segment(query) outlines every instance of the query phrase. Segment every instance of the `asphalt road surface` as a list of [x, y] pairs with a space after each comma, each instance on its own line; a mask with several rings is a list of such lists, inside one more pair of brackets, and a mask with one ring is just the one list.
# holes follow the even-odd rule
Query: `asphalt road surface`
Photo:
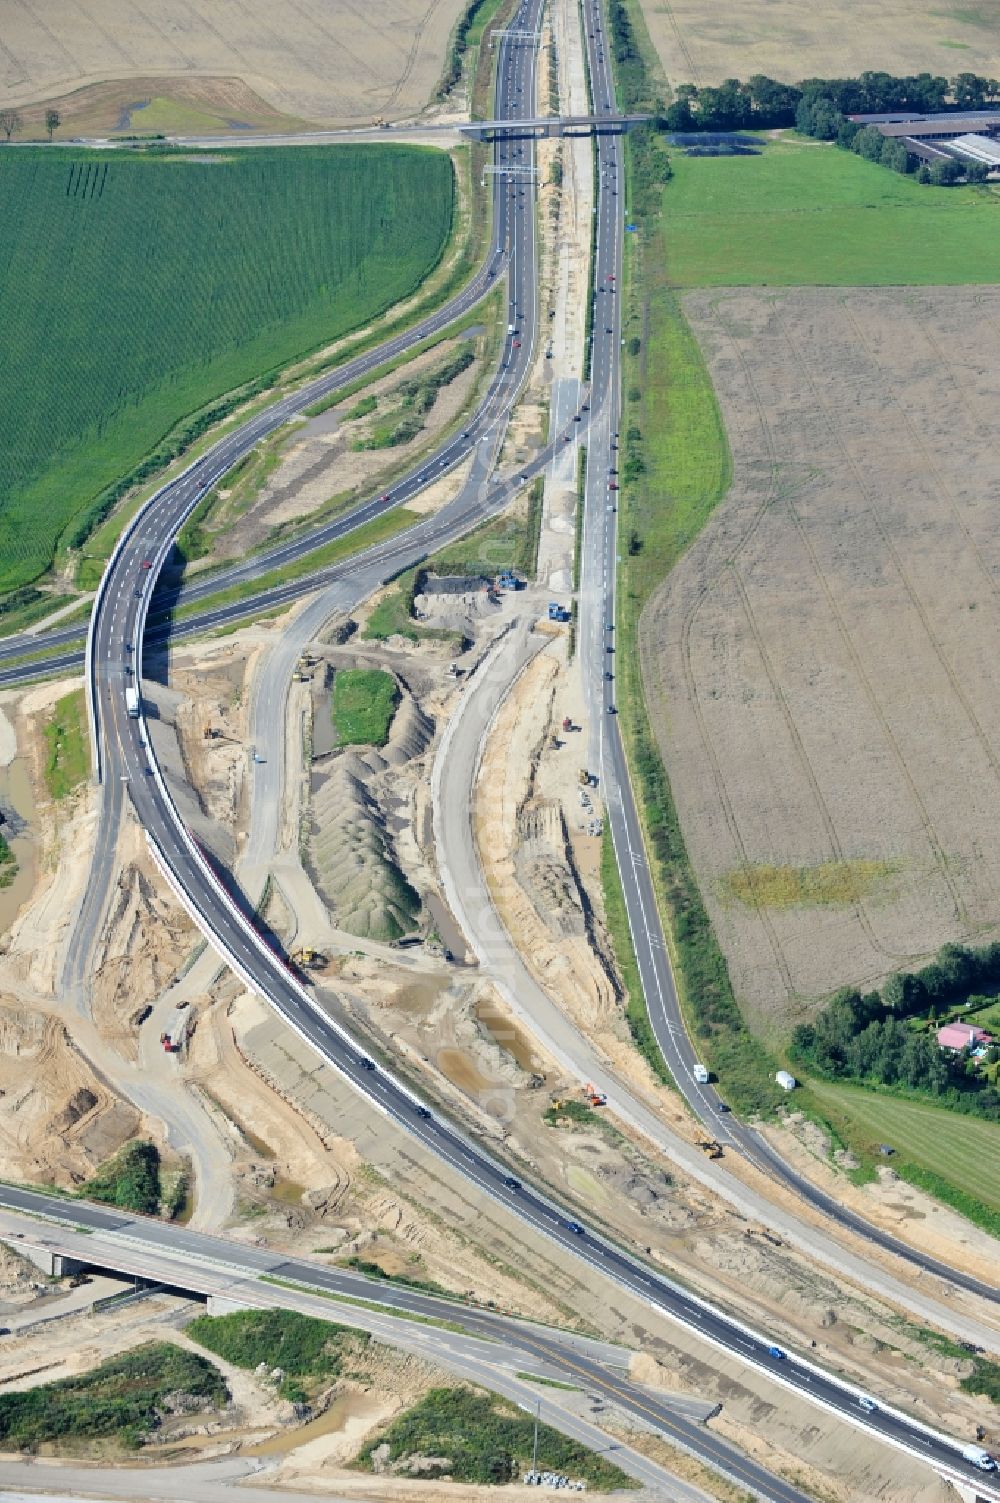
[[[67, 979], [81, 985], [86, 955], [103, 907], [123, 799], [127, 796], [146, 830], [161, 870], [215, 945], [249, 987], [261, 994], [316, 1051], [345, 1075], [377, 1108], [422, 1140], [439, 1158], [578, 1259], [652, 1303], [708, 1340], [818, 1404], [961, 1477], [980, 1480], [955, 1447], [898, 1412], [859, 1410], [857, 1392], [793, 1353], [774, 1355], [768, 1339], [688, 1293], [615, 1245], [606, 1231], [580, 1224], [539, 1190], [521, 1182], [446, 1119], [434, 1116], [407, 1088], [364, 1056], [358, 1044], [320, 1009], [280, 956], [269, 948], [184, 828], [149, 747], [144, 720], [126, 714], [126, 691], [140, 679], [144, 632], [153, 587], [183, 521], [210, 485], [290, 415], [381, 363], [474, 304], [507, 265], [510, 328], [501, 365], [476, 424], [450, 442], [432, 464], [392, 493], [396, 504], [465, 457], [507, 413], [532, 358], [537, 329], [534, 225], [531, 198], [519, 182], [497, 177], [492, 250], [484, 270], [457, 299], [405, 336], [352, 362], [267, 410], [217, 444], [153, 499], [126, 532], [106, 573], [95, 608], [89, 647], [89, 681], [105, 791], [95, 873], [76, 932]], [[620, 144], [602, 145], [596, 271], [602, 280], [617, 274], [621, 253]], [[594, 322], [592, 424], [597, 434], [615, 432], [619, 351], [616, 314]], [[534, 88], [534, 49], [506, 41], [500, 45], [497, 115], [531, 114]], [[389, 575], [418, 549], [426, 550], [449, 526], [468, 525], [475, 512], [464, 497], [465, 517], [443, 511], [400, 539], [366, 555]], [[603, 43], [593, 51], [591, 65], [598, 108], [613, 108]], [[529, 159], [529, 143], [501, 142], [495, 148], [498, 161]], [[515, 24], [533, 28], [541, 0], [525, 0]], [[354, 526], [383, 509], [375, 500], [353, 515]], [[490, 477], [483, 477], [487, 495], [475, 503], [480, 514], [490, 508]], [[592, 2], [586, 12], [597, 35], [602, 25]], [[543, 451], [525, 475], [543, 467], [549, 455]], [[511, 483], [492, 486], [499, 501]], [[251, 570], [272, 566], [256, 559]], [[785, 1499], [788, 1490], [764, 1494]]]
[[[655, 1393], [628, 1380], [626, 1369], [629, 1354], [619, 1347], [391, 1284], [371, 1281], [356, 1273], [225, 1240], [85, 1202], [70, 1201], [0, 1183], [0, 1206], [26, 1215], [15, 1234], [59, 1250], [94, 1267], [110, 1268], [194, 1292], [359, 1323], [383, 1339], [407, 1343], [407, 1334], [418, 1337], [426, 1355], [453, 1365], [456, 1354], [465, 1363], [489, 1363], [494, 1372], [467, 1373], [494, 1389], [500, 1368], [537, 1372], [569, 1383], [649, 1424], [745, 1488], [774, 1503], [809, 1503], [806, 1495], [768, 1472], [702, 1424], [714, 1407], [693, 1397]], [[376, 1304], [398, 1320], [396, 1331], [378, 1330], [378, 1321], [349, 1308], [308, 1298], [331, 1293]], [[397, 1318], [407, 1314], [445, 1323], [450, 1330], [404, 1324]], [[545, 1415], [541, 1417], [566, 1429], [563, 1416]], [[682, 1484], [671, 1485], [670, 1497], [682, 1498]], [[598, 1437], [597, 1450], [606, 1449], [606, 1438]], [[50, 1224], [26, 1219], [42, 1214]], [[645, 1479], [663, 1485], [662, 1474]], [[579, 1437], [594, 1446], [595, 1435]], [[539, 1391], [543, 1404], [553, 1396]]]
[[[649, 1301], [720, 1348], [769, 1373], [774, 1380], [911, 1452], [967, 1478], [976, 1475], [954, 1446], [902, 1415], [881, 1408], [868, 1415], [858, 1408], [858, 1392], [794, 1353], [775, 1355], [768, 1338], [688, 1293], [617, 1246], [603, 1230], [583, 1225], [543, 1193], [517, 1179], [448, 1120], [434, 1114], [387, 1071], [367, 1058], [352, 1037], [318, 1007], [284, 961], [257, 933], [184, 828], [150, 751], [144, 721], [126, 715], [125, 691], [140, 671], [143, 636], [152, 585], [170, 550], [176, 531], [209, 482], [287, 415], [271, 409], [225, 441], [155, 499], [125, 537], [106, 574], [94, 616], [91, 669], [106, 785], [126, 789], [163, 872], [216, 946], [250, 987], [264, 996], [293, 1028], [386, 1114], [416, 1136], [444, 1162], [577, 1258]], [[537, 325], [533, 215], [524, 190], [500, 178], [495, 209], [494, 266], [502, 244], [509, 246], [510, 333], [498, 377], [498, 411], [503, 397], [512, 399], [530, 359]], [[592, 426], [610, 428], [617, 401], [618, 345], [615, 319], [594, 325]], [[530, 47], [503, 43], [498, 66], [498, 112], [530, 111], [534, 85], [534, 53]], [[607, 277], [620, 258], [620, 214], [616, 188], [607, 181], [621, 174], [616, 160], [611, 171], [602, 163], [598, 213], [597, 275]], [[437, 464], [441, 471], [463, 458], [476, 437], [471, 433], [454, 441]], [[603, 46], [592, 67], [600, 107], [603, 57]], [[539, 0], [528, 0], [521, 14], [522, 25], [533, 21]], [[531, 151], [529, 146], [501, 143], [497, 153]], [[315, 390], [289, 400], [300, 406], [316, 399]], [[385, 561], [388, 566], [394, 548], [386, 544]], [[427, 527], [443, 526], [441, 513]]]
[[[744, 1154], [756, 1167], [792, 1190], [798, 1198], [871, 1243], [992, 1303], [1000, 1303], [1000, 1290], [915, 1249], [840, 1204], [790, 1167], [760, 1133], [735, 1118], [715, 1089], [694, 1080], [698, 1056], [681, 1011], [616, 713], [614, 641], [617, 540], [617, 475], [620, 386], [618, 365], [621, 343], [619, 296], [624, 223], [620, 184], [624, 184], [623, 145], [614, 135], [596, 138], [602, 198], [594, 279], [593, 412], [588, 438], [587, 486], [579, 609], [579, 647], [591, 713], [590, 765], [601, 768], [602, 790], [649, 1017], [663, 1058], [691, 1109], [718, 1142]], [[597, 0], [586, 0], [585, 15], [595, 111], [614, 106], [614, 92]]]

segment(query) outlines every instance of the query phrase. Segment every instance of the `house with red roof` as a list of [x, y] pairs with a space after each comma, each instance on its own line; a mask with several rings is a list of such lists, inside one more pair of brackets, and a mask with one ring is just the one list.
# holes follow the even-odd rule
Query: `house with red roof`
[[953, 1022], [942, 1027], [937, 1031], [936, 1039], [939, 1047], [957, 1050], [991, 1045], [993, 1041], [992, 1036], [979, 1027], [963, 1022]]

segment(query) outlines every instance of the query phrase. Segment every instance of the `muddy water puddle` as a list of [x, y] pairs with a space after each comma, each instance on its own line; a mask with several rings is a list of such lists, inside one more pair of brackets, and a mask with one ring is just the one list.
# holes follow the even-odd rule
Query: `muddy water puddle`
[[382, 1402], [377, 1394], [347, 1393], [335, 1398], [322, 1414], [300, 1426], [244, 1448], [241, 1454], [263, 1456], [285, 1453], [315, 1439], [342, 1431], [351, 1420], [374, 1418], [381, 1412]]
[[477, 1021], [497, 1044], [512, 1056], [519, 1067], [527, 1073], [538, 1069], [535, 1059], [535, 1049], [530, 1036], [501, 1009], [485, 999], [477, 1004], [474, 1011]]
[[[7, 836], [8, 842], [17, 862], [18, 868], [15, 878], [9, 886], [0, 888], [0, 933], [9, 928], [19, 910], [33, 890], [36, 873], [36, 854], [35, 843], [27, 834]], [[27, 764], [23, 759], [16, 758], [4, 767], [0, 767], [0, 802], [15, 812], [29, 829], [34, 824], [35, 808]]]

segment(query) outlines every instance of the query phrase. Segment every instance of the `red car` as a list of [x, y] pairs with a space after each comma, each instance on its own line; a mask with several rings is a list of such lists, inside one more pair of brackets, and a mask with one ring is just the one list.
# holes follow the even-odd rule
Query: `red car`
[[618, 491], [619, 487], [617, 482], [611, 481], [609, 484], [609, 490], [614, 491]]
[[147, 570], [151, 569], [152, 565], [151, 560], [144, 560], [141, 565], [142, 570]]
[[388, 502], [391, 498], [391, 493], [387, 492], [380, 497], [380, 502], [384, 503]]

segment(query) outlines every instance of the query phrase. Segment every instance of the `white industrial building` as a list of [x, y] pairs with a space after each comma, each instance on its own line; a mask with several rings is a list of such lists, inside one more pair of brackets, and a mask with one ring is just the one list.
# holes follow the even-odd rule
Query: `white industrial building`
[[982, 163], [991, 169], [1000, 169], [1000, 142], [984, 135], [974, 134], [963, 134], [945, 143], [949, 151], [970, 160]]

